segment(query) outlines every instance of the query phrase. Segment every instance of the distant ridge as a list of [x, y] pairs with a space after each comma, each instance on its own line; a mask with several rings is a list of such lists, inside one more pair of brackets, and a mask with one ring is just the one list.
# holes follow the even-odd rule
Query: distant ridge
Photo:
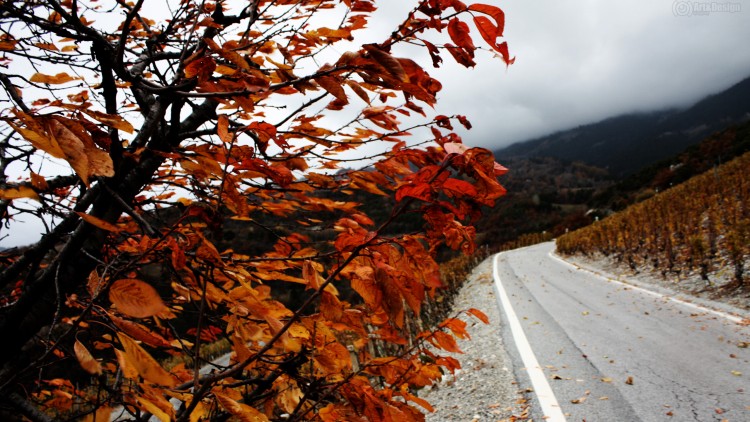
[[550, 157], [572, 161], [580, 161], [608, 169], [613, 176], [618, 177], [628, 175], [650, 164], [676, 154], [714, 132], [735, 124], [750, 120], [750, 76], [722, 92], [709, 96], [687, 108], [621, 115], [595, 123], [581, 126], [523, 142], [517, 143], [496, 151], [496, 156], [502, 160], [510, 158]]

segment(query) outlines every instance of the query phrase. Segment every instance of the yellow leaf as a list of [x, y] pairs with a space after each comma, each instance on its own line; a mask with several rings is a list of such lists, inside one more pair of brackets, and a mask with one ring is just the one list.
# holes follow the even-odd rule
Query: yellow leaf
[[146, 411], [156, 417], [162, 422], [171, 422], [172, 418], [166, 413], [156, 405], [147, 399], [139, 396], [137, 399], [141, 409]]
[[129, 316], [137, 318], [144, 318], [156, 315], [164, 312], [167, 308], [155, 289], [150, 285], [140, 280], [134, 279], [121, 279], [114, 282], [110, 289], [109, 294], [110, 301], [116, 306], [119, 311]]
[[124, 349], [126, 359], [137, 371], [140, 376], [145, 380], [154, 384], [168, 387], [172, 387], [176, 386], [177, 382], [176, 378], [159, 365], [159, 364], [154, 358], [132, 339], [123, 333], [117, 333], [119, 339]]
[[128, 360], [126, 355], [122, 350], [114, 349], [118, 361], [119, 367], [122, 373], [125, 378], [133, 380], [137, 380], [139, 375], [137, 370], [132, 363]]
[[242, 422], [265, 422], [269, 420], [265, 415], [254, 408], [245, 404], [240, 403], [225, 395], [215, 392], [214, 395], [223, 408], [232, 415]]
[[90, 215], [83, 212], [76, 212], [84, 221], [101, 229], [112, 232], [120, 232], [121, 230], [119, 227], [106, 221]]
[[84, 114], [85, 113], [94, 119], [108, 126], [125, 132], [131, 134], [135, 131], [132, 125], [121, 117], [122, 116], [103, 113], [91, 110], [83, 110]]
[[59, 73], [55, 75], [47, 75], [40, 73], [35, 73], [30, 79], [31, 82], [49, 84], [61, 84], [73, 81], [80, 78], [72, 77], [66, 73]]
[[5, 189], [0, 189], [0, 199], [7, 200], [17, 199], [22, 198], [28, 198], [33, 199], [39, 201], [39, 196], [35, 191], [29, 187], [25, 186], [18, 186]]
[[98, 375], [102, 373], [102, 369], [101, 364], [97, 361], [93, 357], [88, 350], [80, 341], [76, 340], [74, 344], [74, 352], [82, 368], [87, 372], [93, 375]]

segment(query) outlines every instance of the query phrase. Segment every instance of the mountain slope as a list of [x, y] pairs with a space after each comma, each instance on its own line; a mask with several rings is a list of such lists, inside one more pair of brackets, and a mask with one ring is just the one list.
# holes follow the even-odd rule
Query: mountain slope
[[722, 92], [708, 97], [685, 109], [623, 115], [512, 145], [496, 152], [496, 156], [502, 159], [518, 157], [551, 157], [573, 161], [581, 161], [597, 166], [609, 169], [614, 176], [628, 175], [650, 164], [678, 153], [712, 133], [733, 124], [750, 119], [750, 77]]

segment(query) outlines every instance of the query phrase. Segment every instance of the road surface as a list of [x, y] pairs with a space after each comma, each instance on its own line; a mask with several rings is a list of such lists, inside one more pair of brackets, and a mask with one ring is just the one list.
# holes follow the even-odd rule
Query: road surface
[[529, 390], [535, 420], [560, 421], [750, 421], [750, 327], [735, 318], [730, 318], [615, 282], [578, 269], [549, 255], [555, 244], [547, 243], [500, 254], [494, 257], [494, 275], [503, 317], [503, 333], [521, 388]]

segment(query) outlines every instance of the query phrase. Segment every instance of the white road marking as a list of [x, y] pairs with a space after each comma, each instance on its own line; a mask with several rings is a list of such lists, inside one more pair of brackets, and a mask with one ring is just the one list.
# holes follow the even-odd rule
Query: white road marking
[[548, 422], [566, 422], [565, 417], [541, 367], [538, 362], [525, 334], [518, 318], [512, 306], [500, 279], [497, 264], [497, 260], [500, 254], [496, 254], [493, 260], [493, 273], [495, 285], [498, 291], [500, 304], [503, 309], [508, 320], [509, 326], [523, 363], [528, 373], [535, 393], [540, 403], [542, 411], [544, 415], [544, 420]]
[[735, 323], [744, 323], [744, 319], [734, 315], [724, 312], [709, 308], [653, 291], [609, 277], [607, 277], [597, 272], [593, 271], [581, 266], [576, 265], [565, 260], [553, 253], [551, 250], [548, 254], [549, 257], [558, 261], [577, 270], [589, 273], [603, 280], [617, 284], [661, 299], [665, 299], [684, 306], [703, 312], [709, 313], [726, 319]]

